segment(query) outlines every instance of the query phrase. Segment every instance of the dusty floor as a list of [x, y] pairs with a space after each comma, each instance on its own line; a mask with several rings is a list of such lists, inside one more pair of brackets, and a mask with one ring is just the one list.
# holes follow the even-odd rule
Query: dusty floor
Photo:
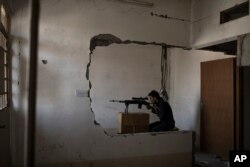
[[222, 159], [216, 155], [209, 154], [198, 152], [195, 155], [195, 167], [229, 167], [229, 162], [227, 161], [220, 160]]

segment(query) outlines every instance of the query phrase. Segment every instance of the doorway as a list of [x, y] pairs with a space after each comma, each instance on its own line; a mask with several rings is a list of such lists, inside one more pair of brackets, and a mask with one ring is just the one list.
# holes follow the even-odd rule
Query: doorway
[[235, 77], [236, 58], [227, 58], [229, 59], [224, 59], [205, 62], [201, 62], [201, 100], [202, 104], [201, 113], [201, 150], [208, 153], [218, 154], [220, 156], [224, 159], [228, 159], [229, 151], [234, 149], [235, 131], [234, 127], [235, 123], [235, 113], [236, 103], [235, 98], [236, 94], [235, 85], [236, 75]]

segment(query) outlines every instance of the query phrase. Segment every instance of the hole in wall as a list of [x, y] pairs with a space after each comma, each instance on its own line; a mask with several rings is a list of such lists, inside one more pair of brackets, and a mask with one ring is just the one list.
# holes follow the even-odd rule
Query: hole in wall
[[49, 62], [46, 60], [42, 60], [43, 65], [44, 64], [47, 64]]
[[[118, 130], [118, 112], [124, 112], [125, 108], [125, 104], [121, 103], [111, 103], [110, 100], [128, 100], [134, 97], [142, 97], [147, 96], [148, 92], [154, 89], [159, 90], [161, 89], [162, 76], [161, 71], [161, 59], [163, 48], [170, 47], [180, 47], [178, 46], [170, 46], [163, 43], [134, 41], [128, 40], [124, 41], [111, 34], [101, 34], [92, 38], [90, 42], [90, 47], [89, 62], [87, 66], [86, 78], [89, 80], [90, 97], [91, 105], [91, 109], [95, 117], [94, 125], [103, 126], [105, 134], [112, 135], [117, 134]], [[136, 105], [129, 105], [129, 112], [146, 112], [150, 113], [144, 106], [142, 109], [138, 109]], [[151, 116], [151, 121], [155, 121], [157, 116]]]

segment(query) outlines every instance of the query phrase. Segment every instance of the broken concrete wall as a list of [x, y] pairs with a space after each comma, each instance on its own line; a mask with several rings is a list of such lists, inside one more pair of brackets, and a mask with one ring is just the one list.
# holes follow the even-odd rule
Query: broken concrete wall
[[[39, 47], [37, 109], [37, 163], [48, 163], [71, 162], [87, 160], [99, 160], [115, 158], [140, 157], [155, 155], [183, 153], [191, 154], [191, 137], [190, 133], [185, 134], [153, 136], [148, 134], [141, 136], [128, 136], [110, 137], [105, 134], [102, 127], [94, 124], [95, 117], [91, 110], [89, 97], [76, 97], [76, 90], [89, 91], [89, 82], [86, 78], [86, 67], [90, 60], [89, 54], [90, 42], [91, 38], [100, 34], [112, 34], [123, 40], [132, 40], [150, 42], [162, 42], [173, 45], [185, 46], [189, 46], [189, 22], [175, 19], [165, 18], [152, 16], [151, 12], [168, 15], [177, 18], [186, 19], [190, 19], [190, 1], [183, 0], [179, 1], [171, 0], [157, 0], [153, 2], [155, 6], [150, 8], [120, 3], [115, 1], [101, 0], [86, 0], [82, 1], [76, 0], [43, 0], [41, 5], [40, 36]], [[14, 167], [23, 164], [24, 122], [27, 109], [27, 94], [28, 88], [27, 81], [28, 77], [29, 23], [29, 18], [27, 0], [13, 1], [12, 27], [11, 31], [12, 41], [12, 72], [13, 80], [12, 87], [13, 91], [12, 112], [12, 128], [11, 132], [12, 148], [12, 158]]]
[[232, 56], [222, 54], [224, 53], [204, 51], [193, 50], [189, 51], [175, 48], [176, 49], [170, 49], [171, 68], [170, 89], [170, 104], [172, 105], [173, 111], [176, 121], [176, 126], [181, 129], [186, 130], [191, 130], [196, 132], [196, 146], [200, 147], [199, 146], [200, 136], [200, 98], [201, 93], [200, 88], [200, 79], [201, 81], [200, 72], [200, 63], [204, 61], [214, 60], [219, 59], [227, 58]]
[[236, 5], [248, 1], [246, 0], [219, 0], [221, 1], [215, 0], [192, 0], [192, 11], [191, 40], [192, 46], [198, 48], [219, 43], [224, 42], [228, 40], [237, 39], [237, 36], [250, 32], [250, 17], [249, 15], [220, 25], [220, 12]]

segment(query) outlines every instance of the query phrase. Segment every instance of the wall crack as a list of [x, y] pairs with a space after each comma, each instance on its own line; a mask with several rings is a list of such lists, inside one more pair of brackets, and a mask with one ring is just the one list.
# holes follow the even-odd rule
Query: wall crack
[[152, 17], [153, 16], [158, 17], [171, 20], [176, 20], [186, 22], [192, 22], [190, 20], [179, 18], [169, 16], [166, 14], [159, 14], [152, 12], [150, 13]]

